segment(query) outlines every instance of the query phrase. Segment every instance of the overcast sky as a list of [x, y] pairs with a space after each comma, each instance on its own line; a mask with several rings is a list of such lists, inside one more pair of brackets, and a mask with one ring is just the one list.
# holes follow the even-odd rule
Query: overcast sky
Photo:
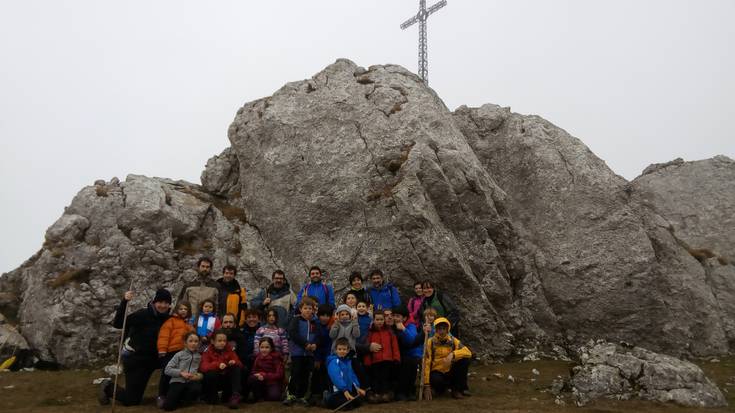
[[[418, 0], [180, 1], [20, 1], [0, 0], [0, 140], [3, 156], [0, 168], [3, 184], [0, 200], [2, 239], [0, 272], [14, 269], [41, 247], [44, 233], [83, 186], [132, 173], [183, 179], [197, 183], [207, 159], [230, 145], [225, 133], [238, 108], [245, 102], [272, 94], [286, 82], [308, 78], [341, 56], [365, 66], [392, 62], [417, 71], [417, 26], [401, 32], [399, 24], [417, 12]], [[724, 154], [735, 158], [735, 1], [609, 0], [536, 0], [490, 1], [448, 0], [448, 5], [428, 19], [430, 84], [452, 110], [461, 105], [501, 104], [523, 114], [539, 114], [582, 140], [617, 173], [630, 180], [649, 164], [681, 157], [690, 161]]]

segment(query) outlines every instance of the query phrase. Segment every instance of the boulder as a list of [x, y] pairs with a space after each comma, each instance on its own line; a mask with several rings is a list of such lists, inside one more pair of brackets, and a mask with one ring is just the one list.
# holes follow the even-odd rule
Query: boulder
[[664, 402], [673, 402], [682, 406], [697, 407], [721, 407], [729, 405], [722, 393], [712, 381], [706, 377], [700, 368], [693, 363], [650, 351], [639, 347], [625, 347], [601, 341], [580, 349], [581, 364], [573, 368], [573, 374], [569, 383], [577, 405], [583, 406], [593, 400], [601, 398], [610, 398], [625, 400], [635, 397], [645, 400]]

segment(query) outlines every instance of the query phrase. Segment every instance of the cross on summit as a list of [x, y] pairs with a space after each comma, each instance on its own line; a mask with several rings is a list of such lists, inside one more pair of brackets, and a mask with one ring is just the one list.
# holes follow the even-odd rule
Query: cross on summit
[[417, 14], [400, 25], [400, 28], [404, 30], [417, 22], [419, 23], [419, 56], [418, 60], [419, 66], [419, 76], [423, 79], [424, 83], [428, 85], [428, 68], [427, 45], [426, 21], [429, 15], [430, 15], [446, 5], [447, 1], [443, 0], [433, 5], [428, 9], [426, 9], [426, 0], [420, 0], [419, 10]]

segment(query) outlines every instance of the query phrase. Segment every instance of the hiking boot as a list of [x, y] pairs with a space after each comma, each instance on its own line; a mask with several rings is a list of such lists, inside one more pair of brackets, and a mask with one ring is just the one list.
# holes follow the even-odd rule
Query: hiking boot
[[372, 392], [369, 392], [367, 396], [367, 402], [373, 404], [379, 403], [380, 401], [380, 399], [378, 395]]
[[380, 402], [385, 403], [390, 402], [394, 399], [393, 398], [391, 393], [386, 393], [380, 396]]
[[283, 400], [282, 404], [285, 406], [292, 406], [296, 401], [297, 400], [296, 397], [291, 394], [286, 393], [288, 394], [287, 395], [285, 399]]
[[166, 401], [166, 398], [163, 396], [158, 396], [156, 399], [156, 404], [159, 409], [163, 409]]
[[241, 399], [241, 395], [238, 393], [234, 393], [229, 399], [227, 405], [228, 403], [228, 408], [233, 409], [237, 409], [239, 406]]
[[111, 395], [110, 397], [111, 391], [109, 391], [112, 384], [112, 381], [109, 379], [104, 379], [100, 384], [98, 391], [98, 402], [102, 405], [107, 405], [110, 403]]
[[467, 397], [471, 397], [472, 395], [472, 393], [468, 390], [466, 389], [461, 392], [463, 396]]
[[311, 405], [308, 399], [301, 397], [303, 398], [299, 398], [296, 400], [297, 402], [305, 407], [310, 407]]
[[463, 399], [464, 397], [460, 391], [452, 391], [451, 393], [451, 397], [455, 399]]

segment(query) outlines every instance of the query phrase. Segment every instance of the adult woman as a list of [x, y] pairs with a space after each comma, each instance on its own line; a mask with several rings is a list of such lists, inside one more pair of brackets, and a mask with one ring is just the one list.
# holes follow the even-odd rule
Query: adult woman
[[459, 325], [461, 319], [458, 309], [451, 298], [447, 295], [435, 289], [434, 284], [428, 280], [424, 280], [421, 285], [424, 296], [423, 302], [421, 306], [421, 313], [428, 308], [434, 308], [437, 312], [438, 317], [445, 317], [451, 322], [451, 334], [456, 337], [458, 337]]
[[364, 302], [369, 305], [371, 304], [370, 297], [363, 285], [362, 286], [363, 280], [361, 273], [356, 271], [354, 271], [350, 274], [349, 281], [351, 289], [346, 292], [355, 294], [359, 302]]

